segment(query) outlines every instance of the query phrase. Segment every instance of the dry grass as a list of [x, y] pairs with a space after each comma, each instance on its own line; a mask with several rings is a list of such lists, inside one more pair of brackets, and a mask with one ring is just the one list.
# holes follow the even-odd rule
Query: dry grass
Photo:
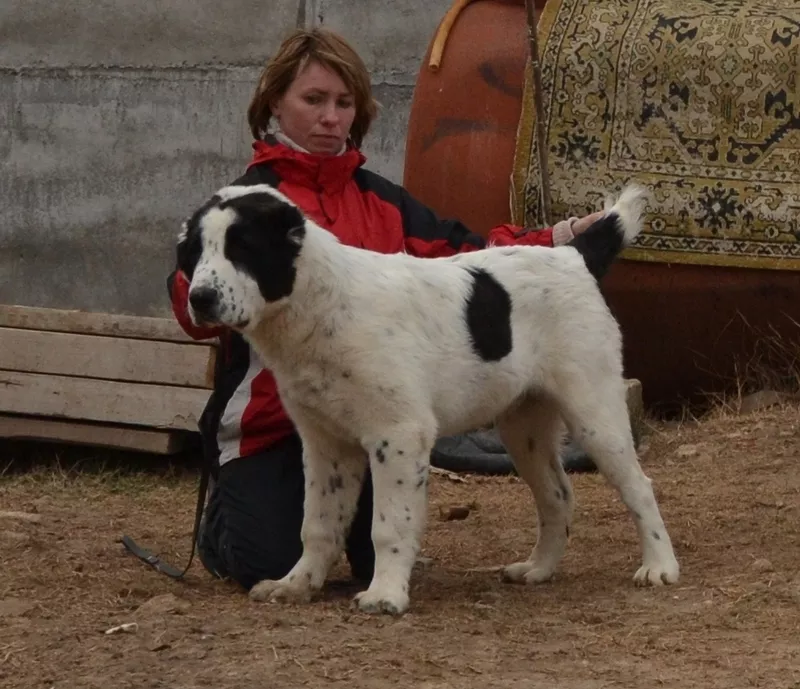
[[747, 339], [755, 342], [753, 350], [748, 357], [735, 362], [733, 375], [728, 379], [721, 378], [719, 387], [726, 389], [724, 393], [716, 392], [702, 395], [700, 403], [684, 406], [678, 417], [695, 419], [709, 413], [717, 416], [729, 413], [738, 414], [743, 402], [747, 397], [762, 391], [773, 391], [793, 401], [800, 399], [800, 324], [790, 319], [797, 331], [791, 336], [778, 332], [773, 326], [763, 330], [748, 324], [743, 314], [739, 314], [736, 319], [741, 321], [748, 334]]
[[[501, 583], [496, 573], [473, 570], [526, 557], [534, 534], [535, 513], [526, 487], [516, 478], [470, 477], [465, 484], [435, 475], [431, 489], [430, 522], [423, 551], [434, 563], [414, 575], [412, 612], [402, 619], [372, 618], [350, 610], [351, 589], [329, 588], [320, 602], [308, 607], [254, 605], [234, 586], [212, 580], [196, 563], [183, 584], [161, 576], [124, 552], [116, 540], [127, 532], [177, 565], [187, 557], [197, 477], [191, 468], [152, 463], [132, 467], [126, 458], [83, 461], [79, 450], [57, 462], [50, 456], [12, 464], [0, 480], [0, 509], [39, 513], [40, 523], [0, 521], [0, 685], [8, 689], [108, 687], [413, 687], [439, 688], [665, 686], [686, 688], [763, 687], [786, 689], [800, 686], [800, 574], [800, 485], [798, 407], [788, 404], [742, 417], [727, 412], [697, 421], [654, 423], [642, 451], [643, 464], [652, 478], [684, 571], [682, 581], [674, 587], [642, 590], [631, 585], [640, 554], [633, 524], [610, 487], [598, 476], [574, 477], [578, 502], [572, 540], [556, 580], [531, 589]], [[441, 521], [438, 508], [474, 502], [478, 507], [463, 521]], [[149, 611], [141, 605], [163, 594], [173, 594], [180, 603]], [[135, 633], [104, 634], [106, 629], [129, 621], [139, 624]]]

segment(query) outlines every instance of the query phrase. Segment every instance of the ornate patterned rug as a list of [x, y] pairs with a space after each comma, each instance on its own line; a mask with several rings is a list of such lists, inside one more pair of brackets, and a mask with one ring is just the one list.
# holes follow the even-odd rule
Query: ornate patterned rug
[[[653, 191], [645, 232], [622, 256], [635, 260], [794, 270], [800, 270], [800, 0], [550, 0], [540, 18], [539, 29], [553, 216], [557, 219], [602, 208], [603, 198], [630, 181], [639, 181]], [[529, 59], [512, 178], [512, 216], [515, 223], [542, 226], [531, 70]]]

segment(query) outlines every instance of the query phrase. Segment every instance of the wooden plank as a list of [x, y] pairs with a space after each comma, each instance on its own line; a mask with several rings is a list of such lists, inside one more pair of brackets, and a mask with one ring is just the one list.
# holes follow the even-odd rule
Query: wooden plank
[[185, 333], [174, 319], [170, 318], [147, 317], [72, 310], [65, 310], [0, 304], [0, 327], [110, 336], [192, 343], [196, 342]]
[[213, 387], [216, 348], [207, 344], [202, 346], [188, 346], [182, 343], [53, 332], [0, 327], [0, 369], [14, 371], [63, 375], [112, 380], [209, 388]]
[[186, 432], [135, 428], [113, 425], [68, 421], [39, 417], [0, 415], [0, 438], [42, 441], [94, 446], [114, 449], [129, 450], [166, 455], [174, 454], [186, 448], [189, 436]]
[[9, 371], [0, 371], [0, 413], [9, 413], [113, 423], [167, 429], [196, 431], [198, 420], [210, 394], [207, 389], [132, 383]]

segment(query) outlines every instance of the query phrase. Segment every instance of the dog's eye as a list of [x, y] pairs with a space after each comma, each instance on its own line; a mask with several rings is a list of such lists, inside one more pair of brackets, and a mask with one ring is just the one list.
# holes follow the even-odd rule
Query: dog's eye
[[236, 227], [232, 227], [226, 235], [225, 246], [225, 254], [232, 260], [241, 260], [246, 258], [259, 251], [259, 248], [247, 232], [241, 231], [242, 228]]

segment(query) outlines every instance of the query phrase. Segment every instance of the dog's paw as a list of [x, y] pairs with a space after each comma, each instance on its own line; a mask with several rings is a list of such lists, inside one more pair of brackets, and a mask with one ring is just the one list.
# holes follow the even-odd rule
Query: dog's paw
[[538, 564], [530, 561], [524, 561], [511, 564], [504, 568], [502, 575], [504, 580], [511, 583], [530, 584], [536, 584], [549, 581], [553, 576], [555, 572], [555, 567]]
[[388, 614], [396, 616], [403, 615], [409, 608], [409, 598], [408, 594], [401, 591], [394, 591], [375, 589], [371, 588], [356, 595], [354, 599], [354, 603], [360, 611], [371, 614]]
[[680, 570], [677, 560], [673, 558], [665, 563], [643, 564], [634, 575], [634, 583], [638, 586], [660, 586], [666, 584], [673, 584], [677, 582], [679, 578]]
[[283, 579], [281, 580], [263, 580], [252, 587], [249, 593], [249, 598], [254, 601], [263, 602], [267, 601], [272, 602], [306, 603], [311, 602], [312, 592], [309, 586], [299, 586]]

